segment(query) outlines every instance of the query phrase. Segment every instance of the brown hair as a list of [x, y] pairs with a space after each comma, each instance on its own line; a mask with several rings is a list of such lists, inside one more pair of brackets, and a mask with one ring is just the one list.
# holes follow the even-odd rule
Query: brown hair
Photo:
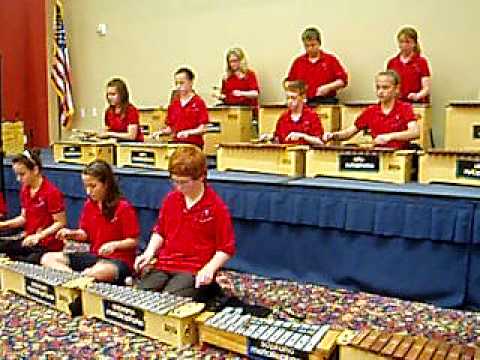
[[227, 66], [226, 71], [228, 75], [231, 75], [232, 73], [230, 66], [229, 59], [232, 55], [234, 55], [239, 59], [240, 63], [240, 71], [245, 74], [247, 73], [248, 69], [248, 67], [245, 53], [241, 48], [235, 47], [237, 48], [232, 48], [227, 51], [226, 56], [226, 64]]
[[120, 96], [120, 106], [121, 114], [124, 115], [129, 104], [129, 92], [125, 82], [122, 79], [118, 78], [114, 78], [107, 83], [107, 88], [110, 87], [114, 87], [117, 91]]
[[102, 214], [109, 220], [113, 219], [116, 208], [120, 199], [122, 195], [112, 169], [110, 165], [103, 160], [95, 160], [87, 165], [84, 169], [82, 173], [85, 175], [91, 176], [106, 185], [106, 192], [105, 197], [102, 203]]
[[397, 41], [399, 41], [402, 36], [412, 39], [415, 43], [414, 51], [418, 54], [420, 54], [421, 50], [420, 46], [418, 42], [418, 36], [417, 32], [414, 28], [410, 27], [404, 27], [398, 32], [397, 37]]
[[190, 177], [191, 179], [196, 180], [203, 176], [205, 176], [207, 172], [206, 158], [204, 154], [198, 147], [194, 146], [182, 146], [177, 149], [172, 155], [169, 160], [169, 164], [168, 169], [171, 175]]
[[283, 83], [284, 90], [287, 91], [295, 92], [302, 96], [305, 95], [307, 88], [306, 84], [302, 81], [301, 80], [297, 80], [291, 81], [287, 79], [285, 79]]
[[40, 157], [40, 150], [38, 149], [33, 149], [29, 150], [27, 149], [22, 153], [18, 154], [14, 156], [12, 160], [12, 164], [16, 164], [19, 163], [24, 165], [27, 169], [32, 170], [33, 170], [36, 165], [41, 173], [42, 167], [42, 163]]
[[399, 85], [401, 81], [401, 79], [397, 72], [394, 70], [389, 69], [389, 70], [382, 71], [377, 74], [377, 77], [382, 76], [387, 76], [391, 78], [392, 79], [395, 86]]
[[302, 41], [304, 42], [308, 40], [317, 40], [321, 45], [321, 36], [319, 30], [315, 28], [311, 27], [306, 29], [305, 29], [303, 33], [302, 34]]

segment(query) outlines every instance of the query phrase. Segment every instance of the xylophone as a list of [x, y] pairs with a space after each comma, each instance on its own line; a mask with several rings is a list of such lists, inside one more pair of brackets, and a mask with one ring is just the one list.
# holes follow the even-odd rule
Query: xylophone
[[480, 349], [475, 347], [457, 344], [453, 344], [443, 341], [433, 339], [429, 339], [423, 336], [411, 336], [403, 334], [385, 332], [371, 329], [365, 329], [360, 331], [346, 330], [338, 337], [337, 342], [339, 346], [339, 360], [355, 360], [359, 359], [372, 360], [389, 359], [420, 360], [459, 360], [461, 359], [468, 360], [480, 359]]
[[217, 314], [205, 312], [196, 319], [199, 325], [199, 339], [201, 344], [206, 343], [245, 355], [268, 358], [281, 359], [329, 359], [335, 350], [336, 338], [340, 332], [330, 330], [329, 325], [316, 325], [261, 318], [242, 313], [242, 309], [227, 307]]
[[151, 168], [161, 170], [168, 170], [169, 159], [175, 150], [180, 147], [193, 146], [188, 144], [171, 144], [149, 143], [127, 142], [120, 143], [117, 143], [117, 167], [132, 167]]
[[84, 315], [97, 318], [118, 325], [127, 329], [158, 340], [173, 346], [179, 346], [197, 343], [197, 330], [194, 319], [204, 308], [204, 304], [192, 302], [191, 298], [186, 298], [164, 293], [160, 293], [104, 283], [93, 283], [83, 289], [82, 294], [82, 300]]
[[433, 149], [426, 152], [420, 152], [419, 161], [419, 183], [429, 183], [436, 182], [469, 185], [480, 186], [480, 149], [476, 151], [470, 150], [455, 150]]
[[[423, 149], [428, 149], [432, 147], [432, 140], [431, 136], [432, 126], [432, 110], [430, 105], [426, 104], [412, 104], [414, 113], [417, 118], [417, 123], [420, 129], [420, 138], [412, 142], [419, 145]], [[341, 124], [342, 129], [348, 128], [349, 126], [353, 125], [356, 119], [367, 107], [376, 103], [375, 101], [353, 101], [349, 102], [345, 102], [341, 107]], [[368, 132], [361, 132], [343, 143], [363, 144], [372, 142], [372, 139]]]
[[[259, 113], [259, 134], [268, 133], [273, 133], [275, 130], [277, 121], [282, 113], [288, 109], [285, 103], [273, 103], [271, 104], [265, 104], [261, 105]], [[321, 121], [323, 129], [330, 132], [340, 130], [340, 105], [320, 105], [315, 108], [315, 110]]]
[[93, 281], [93, 279], [81, 276], [79, 273], [72, 273], [44, 267], [38, 265], [16, 261], [0, 261], [0, 275], [3, 292], [11, 291], [23, 296], [30, 298], [40, 303], [57, 309], [73, 316], [70, 305], [76, 301], [80, 296], [80, 289]]
[[449, 104], [446, 109], [446, 116], [444, 136], [444, 145], [445, 149], [480, 150], [480, 100], [475, 101], [454, 101]]
[[396, 183], [405, 183], [411, 180], [412, 174], [412, 164], [415, 151], [411, 150], [398, 150], [387, 148], [377, 148], [334, 146], [312, 146], [306, 153], [306, 177], [325, 176], [347, 178], [363, 180], [371, 180]]
[[230, 143], [228, 144], [220, 144], [217, 150], [217, 167], [218, 171], [233, 170], [248, 171], [293, 176], [304, 176], [305, 170], [305, 152], [308, 147], [302, 146], [275, 144], [247, 143]]
[[165, 122], [167, 111], [167, 109], [162, 107], [163, 108], [139, 108], [139, 123], [140, 129], [145, 137], [148, 138], [152, 133], [156, 132], [165, 127]]
[[55, 162], [64, 162], [85, 165], [97, 159], [103, 160], [111, 164], [115, 164], [115, 140], [90, 141], [70, 140], [55, 142], [53, 146], [54, 152], [54, 158]]

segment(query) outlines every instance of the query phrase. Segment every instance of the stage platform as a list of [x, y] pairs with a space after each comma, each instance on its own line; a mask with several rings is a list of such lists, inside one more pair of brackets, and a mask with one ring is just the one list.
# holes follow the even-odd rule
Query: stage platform
[[[385, 295], [428, 302], [445, 307], [480, 307], [480, 189], [465, 186], [408, 184], [400, 185], [326, 178], [305, 179], [280, 176], [209, 170], [208, 180], [229, 206], [234, 220], [238, 253], [228, 264], [229, 268], [275, 278], [280, 278], [377, 293]], [[115, 170], [123, 192], [137, 209], [142, 228], [141, 248], [145, 247], [162, 199], [171, 187], [167, 172], [123, 168]], [[82, 166], [52, 163], [50, 156], [45, 156], [44, 173], [65, 193], [69, 226], [75, 226], [85, 197], [80, 175]], [[8, 205], [12, 216], [18, 213], [18, 184], [7, 160], [5, 174]]]

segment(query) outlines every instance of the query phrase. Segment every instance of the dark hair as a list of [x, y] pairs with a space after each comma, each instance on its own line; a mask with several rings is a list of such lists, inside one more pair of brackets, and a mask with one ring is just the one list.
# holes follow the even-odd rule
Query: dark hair
[[169, 160], [169, 164], [168, 169], [171, 175], [184, 176], [189, 177], [194, 180], [198, 179], [202, 176], [206, 175], [207, 171], [206, 157], [202, 151], [196, 146], [183, 146], [178, 148], [172, 155]]
[[120, 96], [120, 104], [121, 114], [125, 114], [127, 107], [129, 103], [129, 92], [125, 82], [122, 79], [118, 78], [114, 78], [107, 83], [107, 87], [115, 87]]
[[301, 96], [304, 96], [306, 92], [307, 88], [306, 84], [301, 80], [295, 80], [291, 81], [287, 79], [285, 79], [283, 83], [283, 86], [285, 91], [289, 91], [297, 93]]
[[421, 49], [420, 45], [418, 41], [418, 34], [416, 30], [414, 28], [410, 27], [404, 27], [398, 32], [397, 36], [397, 40], [400, 41], [400, 39], [404, 36], [413, 40], [415, 44], [414, 50], [417, 54], [421, 54]]
[[395, 86], [399, 85], [401, 81], [401, 79], [397, 72], [395, 70], [387, 69], [389, 70], [382, 71], [377, 74], [377, 77], [382, 76], [387, 76], [391, 78]]
[[102, 160], [95, 160], [87, 165], [84, 169], [82, 173], [93, 177], [102, 183], [106, 185], [106, 192], [105, 197], [102, 203], [102, 214], [109, 220], [113, 219], [116, 208], [120, 199], [122, 195], [112, 169], [110, 165], [106, 161]]
[[175, 72], [175, 75], [177, 75], [181, 73], [185, 73], [188, 79], [188, 80], [193, 81], [195, 77], [193, 71], [188, 68], [184, 67], [180, 68]]
[[317, 40], [321, 45], [321, 36], [319, 30], [315, 28], [311, 27], [306, 29], [305, 29], [303, 33], [302, 34], [302, 41], [304, 42], [308, 40]]
[[32, 170], [37, 166], [40, 172], [42, 169], [42, 163], [40, 157], [40, 150], [38, 149], [33, 149], [29, 150], [27, 149], [22, 153], [18, 154], [14, 156], [12, 160], [12, 164], [14, 164], [18, 163], [22, 164], [30, 170]]

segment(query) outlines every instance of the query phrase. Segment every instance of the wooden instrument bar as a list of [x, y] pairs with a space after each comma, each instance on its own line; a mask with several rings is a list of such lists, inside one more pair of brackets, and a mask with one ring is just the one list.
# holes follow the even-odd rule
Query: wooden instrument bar
[[54, 150], [54, 158], [55, 162], [61, 162], [79, 164], [85, 165], [97, 159], [106, 161], [110, 164], [115, 164], [115, 141], [79, 141], [69, 140], [67, 141], [63, 141], [55, 142], [53, 146]]
[[461, 149], [480, 150], [480, 101], [453, 101], [446, 107], [446, 116], [444, 136], [444, 147], [447, 149]]
[[145, 138], [149, 138], [153, 133], [158, 131], [166, 126], [165, 121], [166, 121], [167, 109], [165, 108], [139, 108], [139, 122], [140, 128]]
[[79, 273], [72, 273], [44, 267], [33, 264], [14, 261], [4, 261], [0, 263], [0, 275], [3, 292], [11, 291], [23, 296], [71, 315], [70, 305], [79, 297], [81, 293], [80, 289], [93, 281], [93, 279], [81, 276]]
[[242, 314], [242, 309], [228, 307], [217, 314], [206, 312], [197, 317], [199, 329], [199, 340], [201, 344], [207, 343], [216, 346], [248, 356], [253, 356], [269, 358], [308, 359], [326, 360], [331, 357], [336, 347], [336, 339], [339, 332], [331, 330], [328, 325], [315, 325], [260, 318]]
[[[283, 112], [287, 110], [287, 107], [285, 103], [274, 103], [272, 104], [265, 104], [261, 105], [259, 113], [259, 134], [268, 133], [273, 133], [275, 130], [277, 122]], [[340, 129], [340, 105], [318, 105], [315, 109], [321, 121], [324, 131], [336, 131]]]
[[[432, 110], [430, 105], [413, 103], [415, 104], [412, 104], [414, 113], [417, 117], [417, 122], [420, 129], [420, 138], [412, 142], [419, 145], [423, 149], [430, 149], [432, 146], [431, 136], [432, 126]], [[376, 103], [376, 101], [354, 101], [350, 102], [345, 102], [341, 107], [341, 128], [344, 129], [353, 125], [356, 119], [367, 107]], [[345, 144], [367, 144], [372, 143], [372, 136], [367, 132], [361, 131], [349, 140], [344, 141]]]
[[219, 143], [242, 142], [247, 142], [256, 137], [252, 121], [252, 108], [245, 106], [218, 106], [214, 107], [209, 107], [208, 110], [210, 122], [210, 126], [213, 130], [207, 132], [204, 136], [205, 145], [204, 147], [204, 151], [208, 156], [212, 156], [216, 155], [216, 149]]
[[116, 156], [117, 160], [117, 167], [132, 167], [149, 168], [163, 170], [168, 170], [169, 159], [175, 150], [180, 147], [190, 147], [195, 145], [185, 144], [170, 144], [148, 143], [129, 142], [127, 143], [118, 143], [116, 148], [117, 152]]
[[459, 184], [463, 185], [480, 186], [480, 148], [478, 151], [466, 150], [439, 150], [436, 149], [420, 153], [419, 160], [419, 183], [434, 183], [432, 182]]
[[152, 338], [173, 346], [181, 346], [195, 344], [198, 338], [197, 328], [194, 319], [204, 308], [204, 304], [194, 303], [191, 299], [172, 295], [167, 293], [162, 293], [147, 291], [104, 283], [94, 283], [82, 290], [82, 300], [84, 315], [100, 319]]
[[304, 176], [305, 172], [305, 152], [308, 147], [291, 145], [275, 144], [245, 143], [231, 143], [227, 144], [220, 144], [217, 151], [217, 167], [218, 171], [234, 170], [256, 172], [292, 176], [290, 177]]
[[356, 360], [360, 359], [365, 360], [400, 359], [409, 360], [439, 360], [480, 359], [480, 352], [479, 348], [465, 345], [453, 344], [438, 340], [431, 339], [421, 336], [411, 336], [403, 334], [391, 333], [369, 329], [358, 331], [346, 330], [338, 337], [337, 342], [339, 346], [339, 360]]
[[409, 150], [397, 150], [386, 148], [375, 148], [336, 146], [316, 146], [310, 148], [306, 153], [306, 177], [324, 176], [388, 182], [395, 183], [405, 183], [410, 181], [412, 173], [412, 162], [415, 151]]

